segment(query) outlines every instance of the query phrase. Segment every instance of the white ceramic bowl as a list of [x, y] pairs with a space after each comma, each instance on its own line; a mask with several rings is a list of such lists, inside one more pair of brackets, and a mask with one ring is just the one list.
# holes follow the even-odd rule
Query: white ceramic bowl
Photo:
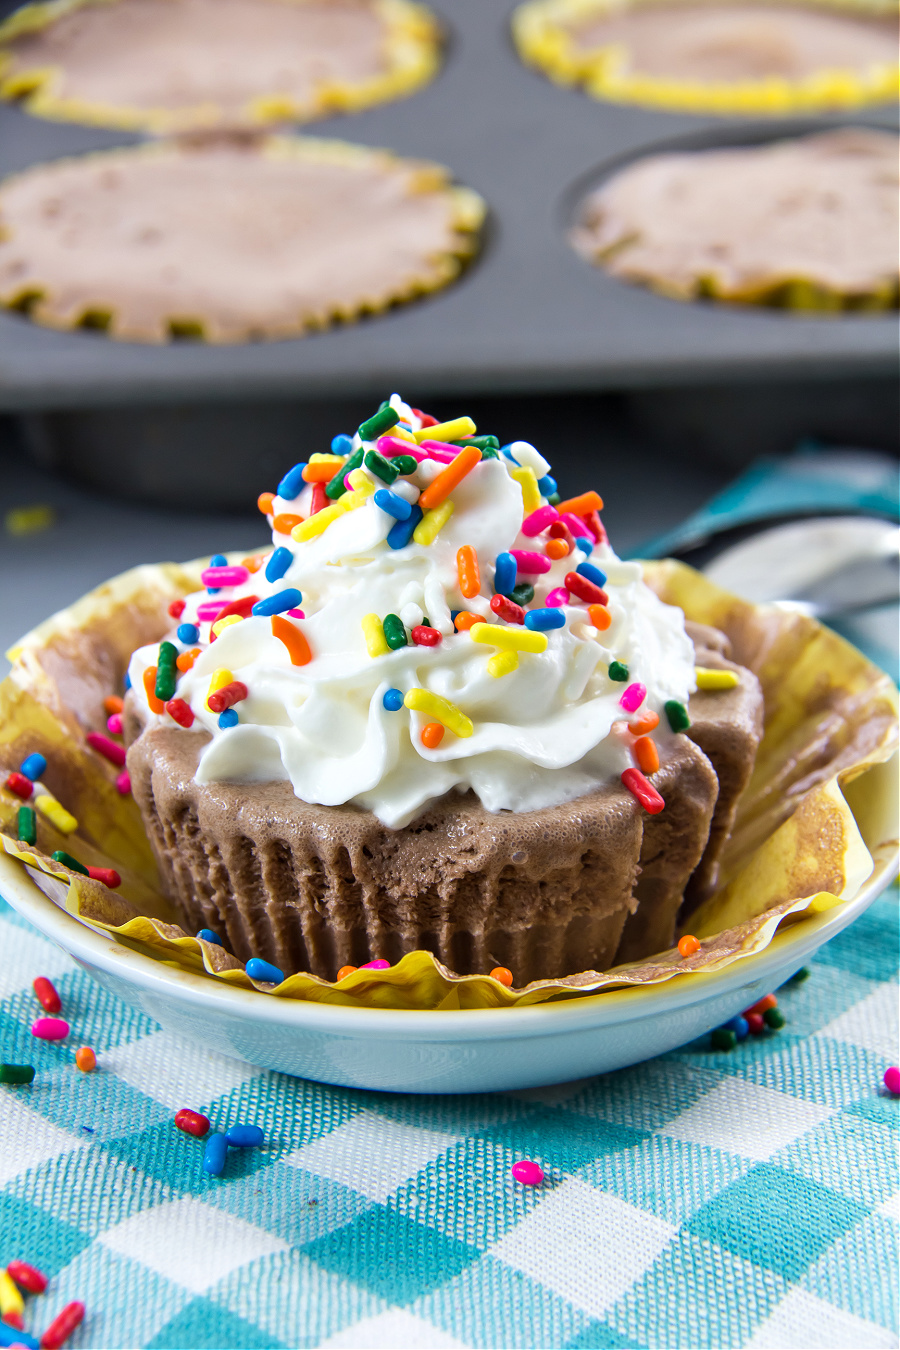
[[456, 1093], [514, 1089], [568, 1081], [634, 1064], [684, 1044], [719, 1025], [788, 979], [820, 946], [860, 916], [896, 874], [897, 850], [881, 850], [873, 874], [854, 900], [777, 933], [769, 948], [721, 971], [641, 989], [624, 989], [568, 1002], [523, 1008], [448, 1012], [393, 1011], [322, 1005], [274, 998], [225, 986], [212, 978], [177, 970], [127, 947], [76, 920], [45, 895], [22, 866], [0, 851], [0, 892], [18, 912], [71, 956], [105, 988], [158, 1022], [166, 1030], [254, 1065], [336, 1085], [411, 1093]]

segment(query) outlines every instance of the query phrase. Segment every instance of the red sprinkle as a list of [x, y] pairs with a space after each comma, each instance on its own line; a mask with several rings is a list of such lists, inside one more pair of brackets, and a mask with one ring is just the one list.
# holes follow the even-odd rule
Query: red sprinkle
[[28, 800], [32, 794], [33, 788], [33, 782], [26, 776], [17, 771], [13, 771], [7, 777], [5, 783], [6, 788], [11, 791], [24, 800]]
[[87, 743], [96, 751], [117, 767], [124, 767], [126, 759], [126, 752], [124, 747], [114, 742], [100, 732], [89, 732], [86, 737]]
[[544, 1171], [537, 1162], [529, 1160], [521, 1160], [512, 1165], [511, 1169], [513, 1177], [523, 1185], [532, 1186], [540, 1185], [544, 1179]]
[[748, 1024], [749, 1032], [754, 1035], [761, 1035], [765, 1030], [765, 1022], [762, 1014], [750, 1012], [744, 1015]]
[[573, 571], [566, 574], [564, 584], [567, 590], [586, 603], [597, 603], [603, 605], [608, 604], [608, 594], [601, 588], [579, 573]]
[[34, 992], [43, 1009], [50, 1014], [60, 1013], [62, 1005], [60, 997], [55, 987], [47, 977], [37, 977], [33, 982]]
[[491, 598], [490, 605], [491, 610], [501, 618], [511, 623], [524, 624], [525, 612], [523, 608], [502, 594], [496, 594]]
[[131, 784], [130, 775], [126, 769], [116, 778], [115, 786], [120, 795], [128, 795], [131, 791]]
[[582, 517], [586, 524], [593, 534], [596, 542], [604, 544], [608, 542], [608, 537], [597, 510], [587, 513]]
[[[2, 1319], [4, 1323], [14, 1328], [15, 1330], [24, 1331], [24, 1320], [20, 1314], [16, 1312], [10, 1311], [4, 1314]], [[14, 1342], [11, 1350], [15, 1350], [15, 1345], [21, 1345], [21, 1342]]]
[[254, 604], [258, 603], [259, 599], [258, 595], [250, 595], [230, 602], [222, 607], [217, 614], [214, 622], [231, 615], [237, 615], [243, 618], [249, 617]]
[[77, 1300], [66, 1305], [63, 1309], [45, 1330], [40, 1340], [41, 1350], [59, 1350], [68, 1338], [80, 1324], [84, 1318], [85, 1312], [85, 1305]]
[[121, 878], [118, 872], [112, 868], [98, 868], [89, 866], [88, 871], [89, 877], [94, 880], [101, 882], [111, 889], [114, 889], [121, 885]]
[[187, 1108], [181, 1108], [174, 1117], [174, 1125], [183, 1132], [198, 1138], [202, 1137], [210, 1130], [210, 1120], [202, 1114]]
[[440, 644], [442, 637], [441, 633], [435, 628], [425, 625], [418, 625], [412, 628], [411, 633], [414, 644], [430, 647], [434, 647]]
[[174, 619], [180, 618], [185, 609], [185, 601], [182, 599], [172, 600], [168, 606], [168, 614]]
[[314, 483], [311, 497], [310, 516], [315, 515], [330, 503], [326, 493], [324, 483]]
[[165, 706], [167, 712], [177, 724], [185, 728], [190, 728], [194, 720], [194, 714], [189, 704], [183, 698], [178, 697], [168, 700]]
[[248, 697], [248, 688], [242, 681], [233, 681], [211, 694], [207, 701], [209, 707], [212, 712], [219, 714]]
[[430, 426], [439, 425], [438, 419], [416, 408], [412, 408], [412, 412], [420, 421], [423, 429]]
[[629, 767], [621, 775], [621, 780], [626, 787], [649, 814], [658, 814], [665, 808], [665, 800], [640, 770], [634, 767]]
[[43, 1293], [47, 1286], [48, 1281], [46, 1276], [40, 1271], [26, 1262], [18, 1260], [9, 1261], [7, 1268], [8, 1272], [17, 1285], [29, 1292], [35, 1294]]

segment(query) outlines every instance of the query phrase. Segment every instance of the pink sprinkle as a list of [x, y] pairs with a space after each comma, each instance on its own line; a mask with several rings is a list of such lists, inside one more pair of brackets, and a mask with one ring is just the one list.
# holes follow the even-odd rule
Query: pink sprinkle
[[526, 517], [521, 526], [521, 532], [528, 537], [535, 537], [560, 517], [555, 506], [548, 504], [539, 508]]
[[128, 795], [131, 791], [131, 784], [130, 775], [126, 769], [117, 777], [115, 785], [120, 795]]
[[548, 557], [538, 552], [512, 549], [511, 554], [516, 560], [518, 571], [525, 574], [541, 574], [550, 571], [552, 563]]
[[900, 1095], [900, 1067], [892, 1066], [885, 1071], [883, 1080], [888, 1092], [895, 1096]]
[[215, 622], [221, 612], [227, 605], [229, 601], [210, 601], [198, 605], [197, 618], [199, 622]]
[[628, 685], [622, 694], [619, 701], [621, 707], [627, 712], [633, 712], [637, 710], [646, 697], [647, 690], [643, 684], [637, 682]]
[[107, 725], [107, 730], [114, 735], [121, 735], [123, 728], [123, 719], [121, 713], [114, 713], [108, 718]]
[[585, 537], [589, 539], [593, 542], [595, 537], [582, 519], [572, 513], [565, 513], [559, 516], [559, 520], [568, 527], [573, 535]]
[[291, 609], [287, 611], [288, 616], [297, 619], [305, 619], [305, 612], [301, 609]]
[[201, 580], [205, 586], [220, 587], [238, 586], [244, 584], [249, 578], [250, 574], [247, 568], [239, 565], [229, 566], [222, 566], [207, 567], [201, 574]]
[[443, 442], [427, 440], [420, 443], [420, 447], [427, 452], [429, 458], [445, 463], [451, 463], [459, 453], [459, 447], [453, 447]]
[[548, 593], [546, 600], [546, 607], [551, 608], [558, 608], [569, 604], [569, 594], [566, 588], [560, 587], [554, 589]]
[[409, 442], [390, 436], [383, 436], [376, 441], [376, 447], [382, 455], [389, 458], [404, 455], [411, 455], [418, 463], [428, 458], [426, 452]]
[[51, 1041], [63, 1040], [69, 1035], [70, 1027], [66, 1021], [60, 1018], [48, 1017], [41, 1017], [34, 1022], [31, 1029], [33, 1036], [40, 1039]]
[[544, 1179], [544, 1171], [537, 1162], [529, 1160], [521, 1160], [512, 1165], [511, 1169], [513, 1177], [522, 1184], [528, 1186], [540, 1185]]
[[87, 734], [85, 741], [96, 751], [117, 767], [124, 767], [126, 756], [125, 748], [121, 745], [114, 742], [101, 733], [93, 732]]
[[390, 968], [390, 962], [382, 959], [376, 959], [359, 967], [359, 969], [366, 969], [381, 970]]

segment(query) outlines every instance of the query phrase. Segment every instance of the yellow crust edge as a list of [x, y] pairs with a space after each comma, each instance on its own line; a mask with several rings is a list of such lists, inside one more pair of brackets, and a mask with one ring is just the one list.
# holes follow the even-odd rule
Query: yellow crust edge
[[[522, 60], [565, 87], [579, 84], [594, 99], [639, 105], [662, 110], [730, 115], [778, 115], [852, 109], [896, 99], [900, 93], [900, 65], [872, 65], [864, 76], [849, 70], [823, 70], [799, 82], [776, 78], [743, 82], [707, 84], [627, 73], [625, 47], [614, 43], [589, 52], [578, 51], [569, 31], [575, 22], [622, 10], [621, 0], [528, 0], [513, 13], [511, 24], [514, 43]], [[811, 7], [885, 17], [897, 10], [876, 0], [797, 0]], [[631, 8], [655, 0], [631, 0]]]
[[[203, 316], [173, 313], [166, 317], [167, 331], [163, 336], [141, 335], [117, 329], [115, 309], [101, 300], [86, 306], [69, 320], [63, 320], [46, 307], [47, 294], [34, 279], [22, 281], [0, 295], [0, 307], [26, 309], [30, 318], [39, 325], [70, 333], [87, 326], [102, 326], [109, 339], [133, 342], [162, 343], [183, 335], [210, 345], [233, 345], [253, 341], [298, 338], [367, 316], [374, 316], [450, 285], [478, 250], [480, 232], [488, 210], [485, 201], [473, 189], [452, 183], [449, 169], [439, 163], [403, 157], [390, 151], [322, 138], [266, 135], [258, 142], [261, 153], [276, 158], [293, 158], [352, 167], [379, 164], [386, 168], [405, 167], [412, 173], [412, 192], [442, 192], [447, 199], [450, 229], [456, 234], [453, 250], [430, 257], [428, 274], [415, 278], [407, 287], [379, 296], [370, 296], [353, 306], [336, 307], [319, 314], [298, 315], [296, 324], [259, 332], [249, 329], [240, 335], [216, 333]], [[121, 157], [152, 156], [171, 153], [172, 143], [158, 142], [62, 157], [51, 164], [78, 163]], [[3, 189], [7, 184], [49, 165], [37, 165], [7, 176], [0, 184], [0, 242], [3, 238], [2, 215]], [[102, 316], [102, 325], [87, 322], [94, 316]]]
[[[387, 72], [357, 84], [341, 81], [321, 85], [308, 104], [281, 95], [262, 95], [246, 104], [240, 126], [261, 128], [285, 121], [306, 122], [338, 113], [351, 113], [411, 95], [431, 81], [439, 70], [443, 30], [435, 16], [424, 6], [412, 0], [375, 0], [374, 7], [385, 23], [385, 48], [390, 63]], [[55, 90], [64, 69], [60, 66], [35, 67], [4, 76], [15, 59], [8, 46], [18, 37], [44, 30], [66, 14], [89, 5], [115, 4], [118, 0], [41, 0], [23, 7], [0, 24], [0, 99], [21, 99], [27, 113], [45, 119], [165, 135], [223, 125], [221, 110], [213, 103], [175, 111], [165, 108], [142, 109], [94, 103], [60, 95]]]

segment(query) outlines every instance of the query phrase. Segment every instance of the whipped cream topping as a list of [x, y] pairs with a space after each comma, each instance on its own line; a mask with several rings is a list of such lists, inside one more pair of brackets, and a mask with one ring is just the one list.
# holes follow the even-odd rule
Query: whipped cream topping
[[[209, 732], [195, 776], [200, 783], [289, 780], [299, 800], [326, 805], [349, 803], [372, 812], [388, 827], [401, 828], [448, 791], [473, 789], [489, 812], [534, 810], [578, 798], [616, 779], [635, 764], [631, 725], [653, 712], [661, 718], [651, 737], [661, 747], [672, 734], [663, 708], [668, 700], [685, 703], [694, 688], [694, 654], [680, 610], [664, 605], [643, 582], [639, 564], [618, 560], [589, 511], [581, 521], [585, 543], [559, 558], [547, 556], [555, 507], [544, 513], [548, 526], [534, 535], [534, 512], [557, 495], [544, 458], [527, 442], [514, 442], [498, 454], [491, 447], [451, 491], [452, 511], [430, 543], [397, 544], [397, 519], [375, 499], [383, 490], [413, 505], [458, 448], [449, 444], [439, 459], [429, 459], [425, 418], [393, 395], [390, 405], [402, 419], [389, 436], [425, 439], [415, 471], [388, 485], [366, 464], [353, 472], [351, 504], [314, 537], [298, 538], [324, 494], [293, 471], [269, 505], [273, 551], [235, 584], [189, 595], [170, 640], [182, 656], [175, 695], [189, 710], [153, 700], [153, 668], [161, 651], [155, 644], [135, 651], [128, 674], [147, 726], [187, 723], [184, 733]], [[584, 562], [606, 575], [599, 611], [565, 587], [566, 577]], [[526, 555], [512, 579], [534, 590], [515, 593], [528, 619], [524, 625], [494, 596], [513, 551]], [[234, 617], [210, 640], [215, 607], [255, 596], [269, 612]], [[225, 714], [210, 710], [207, 700], [222, 671], [246, 693]], [[481, 585], [477, 595], [461, 594], [459, 549], [476, 552]], [[337, 440], [340, 451], [377, 448], [357, 435]], [[545, 649], [519, 651], [496, 666], [509, 641]], [[487, 622], [458, 632], [458, 613]], [[389, 646], [381, 633], [405, 637], [405, 645]], [[437, 738], [422, 731], [435, 721], [444, 728]], [[283, 641], [286, 623], [301, 641]], [[541, 631], [546, 614], [560, 626]]]

